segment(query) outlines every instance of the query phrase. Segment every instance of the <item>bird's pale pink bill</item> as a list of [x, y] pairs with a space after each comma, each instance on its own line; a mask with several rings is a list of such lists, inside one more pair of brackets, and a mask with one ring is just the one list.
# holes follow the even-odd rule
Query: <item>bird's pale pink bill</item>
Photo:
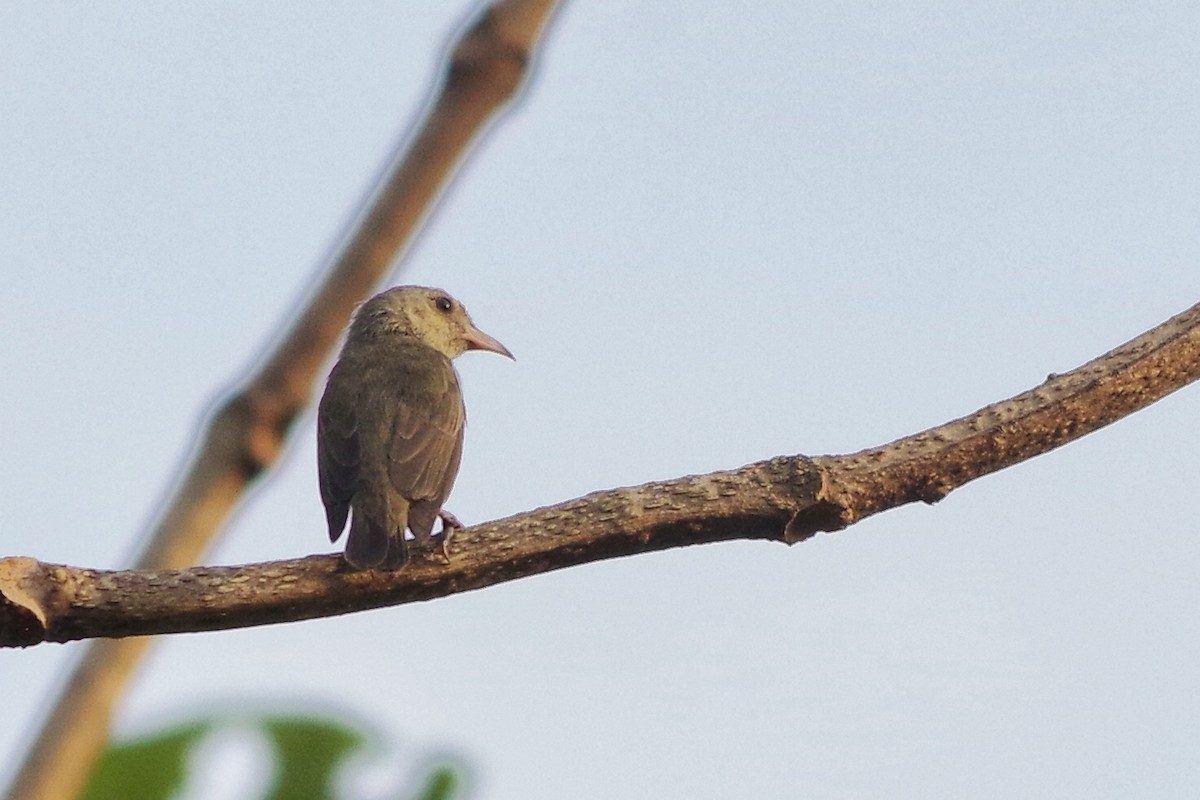
[[505, 356], [515, 361], [515, 357], [500, 341], [481, 331], [472, 325], [464, 332], [468, 350], [483, 350]]

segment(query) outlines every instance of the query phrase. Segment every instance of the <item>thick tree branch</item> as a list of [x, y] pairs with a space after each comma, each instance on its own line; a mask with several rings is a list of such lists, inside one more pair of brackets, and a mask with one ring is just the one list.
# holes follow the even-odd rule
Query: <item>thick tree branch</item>
[[1200, 377], [1200, 305], [1196, 305], [1119, 347], [1068, 373], [1049, 376], [1044, 383], [1011, 399], [992, 404], [968, 416], [883, 446], [848, 455], [814, 459], [826, 476], [822, 497], [845, 525], [887, 509], [914, 501], [936, 502], [952, 490], [972, 480], [1049, 451], [1099, 429], [1149, 405]]
[[594, 560], [710, 541], [740, 538], [779, 539], [798, 502], [813, 502], [820, 487], [819, 473], [804, 458], [781, 458], [731, 471], [596, 493], [579, 499], [455, 532], [452, 561], [448, 567], [437, 552], [415, 561], [399, 572], [351, 571], [338, 554], [244, 566], [110, 572], [49, 565], [27, 558], [0, 559], [0, 588], [14, 587], [15, 603], [37, 620], [25, 627], [25, 633], [61, 641], [99, 635], [120, 636], [221, 629], [326, 616], [448, 595]]
[[1136, 411], [1200, 377], [1200, 308], [1199, 304], [1119, 348], [1067, 374], [1053, 376], [1034, 389], [938, 427], [878, 448], [844, 456], [780, 457], [729, 471], [595, 493], [575, 500], [463, 530], [456, 535], [455, 557], [449, 566], [430, 558], [395, 573], [350, 571], [337, 554], [246, 566], [107, 572], [45, 564], [29, 558], [0, 559], [0, 644], [11, 646], [92, 637], [114, 637], [233, 628], [313, 618], [444, 596], [582, 563], [667, 548], [734, 539], [760, 539], [797, 542], [819, 531], [836, 531], [868, 515], [917, 500], [933, 503], [968, 481], [1044, 453]]
[[[171, 493], [137, 565], [141, 570], [181, 567], [195, 563], [220, 530], [251, 481], [278, 460], [287, 434], [313, 394], [313, 385], [353, 309], [385, 275], [414, 234], [480, 131], [520, 86], [544, 26], [556, 5], [555, 0], [498, 0], [485, 9], [451, 49], [445, 83], [412, 138], [405, 143], [327, 270], [325, 280], [264, 363], [216, 412], [183, 477]], [[76, 797], [105, 741], [111, 710], [148, 643], [144, 640], [98, 643], [85, 653], [46, 722], [8, 794], [9, 798], [59, 800]]]

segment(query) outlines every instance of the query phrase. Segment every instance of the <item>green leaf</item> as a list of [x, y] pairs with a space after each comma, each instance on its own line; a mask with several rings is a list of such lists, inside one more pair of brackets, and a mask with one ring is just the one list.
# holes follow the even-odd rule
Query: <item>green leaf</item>
[[332, 784], [335, 771], [347, 757], [361, 748], [367, 739], [363, 734], [347, 726], [333, 721], [296, 716], [266, 718], [262, 722], [262, 728], [274, 748], [276, 756], [276, 781], [266, 795], [265, 800], [330, 800], [334, 797]]
[[187, 760], [193, 747], [211, 728], [211, 721], [203, 720], [183, 724], [160, 733], [138, 738], [109, 748], [93, 771], [81, 800], [167, 800], [178, 792], [184, 782]]
[[[293, 715], [238, 714], [202, 717], [157, 733], [111, 746], [94, 771], [82, 800], [171, 800], [194, 776], [187, 771], [195, 746], [214, 730], [234, 728], [245, 730], [246, 723], [256, 726], [273, 751], [274, 782], [262, 800], [331, 800], [335, 797], [332, 784], [335, 775], [346, 759], [372, 741], [372, 733], [356, 721]], [[431, 768], [414, 800], [451, 800], [460, 794], [462, 779], [454, 763]]]
[[449, 767], [444, 766], [436, 768], [432, 771], [423, 790], [414, 800], [451, 800], [456, 795], [459, 782], [457, 772]]

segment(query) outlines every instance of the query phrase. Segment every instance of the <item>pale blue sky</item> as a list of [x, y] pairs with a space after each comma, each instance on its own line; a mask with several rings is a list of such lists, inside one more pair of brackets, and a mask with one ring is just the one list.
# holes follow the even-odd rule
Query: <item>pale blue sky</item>
[[[608, 487], [726, 468], [780, 454], [855, 451], [959, 416], [1096, 356], [1200, 300], [1200, 8], [1193, 3], [758, 3], [737, 12], [720, 3], [578, 2], [563, 7], [520, 107], [489, 134], [393, 281], [443, 285], [519, 360], [467, 355], [460, 362], [471, 421], [463, 468], [449, 506], [466, 522], [490, 519]], [[796, 547], [736, 542], [595, 564], [426, 604], [258, 630], [172, 637], [160, 643], [120, 714], [120, 731], [134, 732], [214, 706], [342, 708], [387, 734], [405, 765], [447, 750], [471, 761], [477, 798], [973, 797], [1194, 797], [1200, 790], [1199, 540], [1193, 506], [1200, 470], [1195, 387], [1082, 441], [957, 491], [937, 507], [906, 507]], [[311, 285], [326, 252], [426, 93], [464, 3], [269, 3], [157, 7], [128, 3], [9, 5], [0, 12], [0, 324], [0, 482], [6, 502], [0, 552], [102, 568], [123, 565], [205, 412], [245, 369]], [[229, 564], [329, 551], [316, 490], [311, 418], [277, 474], [254, 491], [210, 561]], [[81, 648], [74, 644], [0, 653], [8, 721], [0, 730], [5, 781], [57, 680]]]

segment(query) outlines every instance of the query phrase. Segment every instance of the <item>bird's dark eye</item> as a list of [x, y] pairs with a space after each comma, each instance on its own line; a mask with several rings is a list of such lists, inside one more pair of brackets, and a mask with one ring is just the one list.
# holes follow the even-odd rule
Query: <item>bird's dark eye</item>
[[441, 311], [445, 313], [449, 313], [453, 307], [452, 301], [448, 297], [440, 296], [435, 299], [435, 306]]

